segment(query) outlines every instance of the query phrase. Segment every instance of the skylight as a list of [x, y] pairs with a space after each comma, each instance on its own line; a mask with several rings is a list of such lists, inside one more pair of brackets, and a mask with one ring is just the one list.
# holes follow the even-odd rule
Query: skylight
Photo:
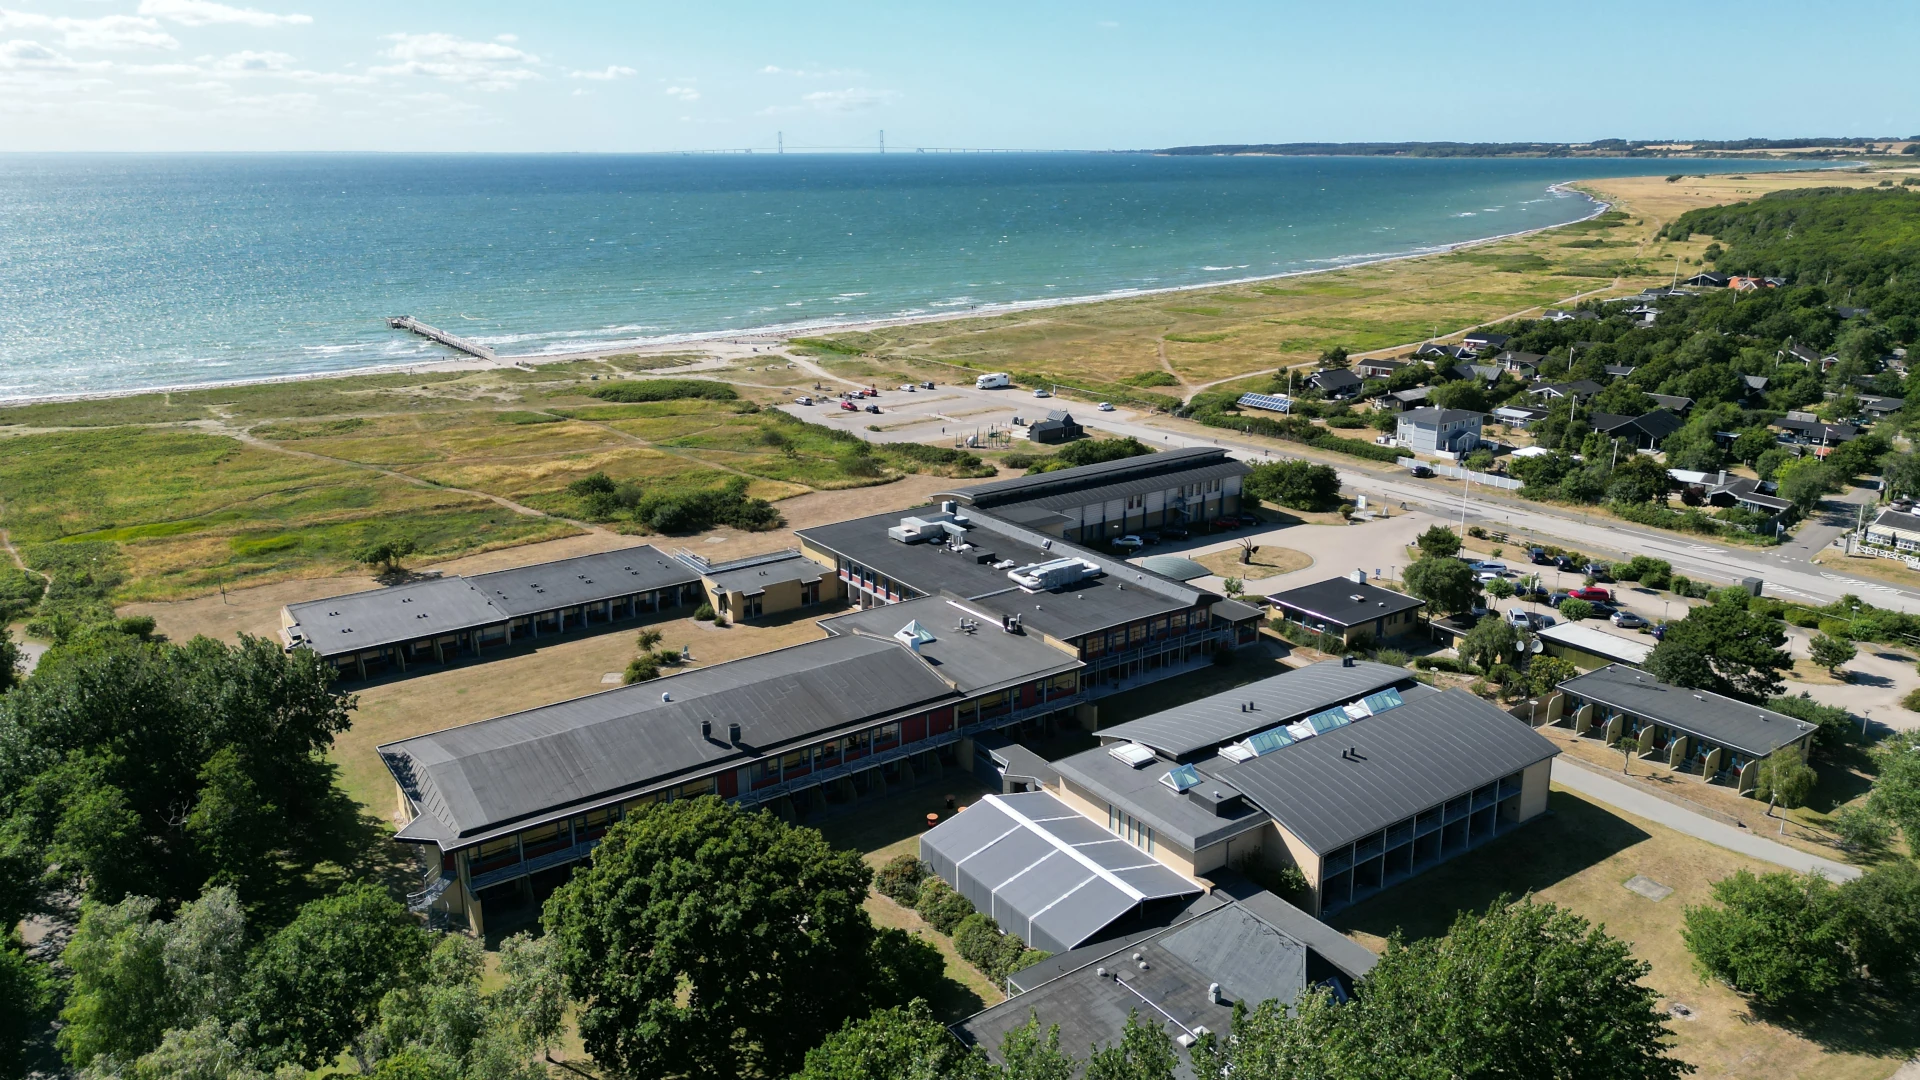
[[1108, 751], [1110, 755], [1133, 768], [1140, 768], [1156, 760], [1154, 752], [1143, 744], [1132, 742], [1115, 743]]
[[1177, 792], [1183, 793], [1201, 783], [1203, 779], [1192, 764], [1183, 764], [1177, 766], [1161, 777], [1161, 782]]

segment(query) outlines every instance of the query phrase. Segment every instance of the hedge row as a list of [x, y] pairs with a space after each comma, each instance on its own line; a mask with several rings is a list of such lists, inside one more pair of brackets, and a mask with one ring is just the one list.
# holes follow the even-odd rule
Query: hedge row
[[1050, 956], [1048, 952], [1029, 948], [1018, 937], [1002, 933], [992, 918], [975, 910], [972, 904], [943, 880], [933, 875], [930, 867], [912, 854], [901, 854], [883, 865], [875, 874], [874, 888], [902, 905], [913, 908], [936, 931], [950, 936], [959, 955], [997, 985], [1002, 984], [1010, 975]]

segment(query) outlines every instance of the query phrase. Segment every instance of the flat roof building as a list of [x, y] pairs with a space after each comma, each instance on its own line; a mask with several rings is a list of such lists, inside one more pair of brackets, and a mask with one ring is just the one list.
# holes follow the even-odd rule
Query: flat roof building
[[1334, 578], [1267, 596], [1279, 616], [1315, 632], [1339, 637], [1349, 646], [1362, 637], [1377, 642], [1399, 637], [1417, 628], [1423, 600], [1364, 582], [1365, 571], [1357, 569], [1352, 577]]
[[1654, 647], [1651, 639], [1639, 639], [1609, 632], [1577, 622], [1565, 622], [1542, 628], [1534, 633], [1543, 643], [1543, 652], [1569, 661], [1582, 672], [1615, 663], [1641, 668]]
[[1697, 775], [1705, 782], [1733, 785], [1741, 795], [1755, 788], [1759, 762], [1784, 750], [1804, 755], [1816, 725], [1777, 712], [1707, 691], [1670, 685], [1634, 668], [1612, 664], [1564, 682], [1545, 705], [1547, 723], [1567, 723], [1577, 735], [1599, 738], [1611, 746], [1630, 742], [1641, 758], [1665, 762], [1673, 772]]
[[1229, 457], [1223, 448], [1195, 446], [956, 489], [939, 495], [972, 510], [990, 511], [994, 516], [1057, 537], [1093, 545], [1123, 535], [1171, 525], [1202, 523], [1240, 510], [1240, 481], [1250, 467]]

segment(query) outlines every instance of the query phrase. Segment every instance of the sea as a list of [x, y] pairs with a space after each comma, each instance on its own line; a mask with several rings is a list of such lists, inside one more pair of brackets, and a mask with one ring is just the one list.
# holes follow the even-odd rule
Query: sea
[[512, 356], [538, 356], [962, 312], [980, 312], [1312, 271], [1422, 252], [1576, 220], [1596, 210], [1589, 198], [1554, 186], [1575, 178], [1769, 170], [1803, 164], [1746, 160], [1178, 157], [1137, 154], [896, 154], [876, 155], [0, 155], [0, 400], [114, 392], [388, 367], [449, 358], [446, 348], [387, 326], [384, 316], [409, 315]]

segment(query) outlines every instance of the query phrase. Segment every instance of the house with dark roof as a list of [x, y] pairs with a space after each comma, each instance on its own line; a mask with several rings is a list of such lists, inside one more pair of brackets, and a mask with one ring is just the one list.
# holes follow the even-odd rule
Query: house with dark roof
[[1697, 274], [1684, 280], [1682, 284], [1694, 287], [1719, 288], [1727, 288], [1731, 279], [1730, 275], [1711, 271]]
[[841, 594], [838, 582], [833, 580], [824, 567], [794, 548], [715, 563], [691, 551], [678, 551], [674, 557], [700, 575], [719, 625], [733, 625], [816, 606], [824, 599], [837, 599]]
[[1668, 476], [1686, 492], [1689, 500], [1724, 508], [1738, 506], [1775, 518], [1792, 509], [1790, 501], [1775, 496], [1775, 485], [1752, 478], [1733, 475], [1723, 469], [1715, 473], [1669, 469]]
[[1328, 398], [1337, 399], [1350, 397], [1359, 392], [1363, 385], [1363, 380], [1351, 371], [1340, 368], [1327, 368], [1316, 371], [1308, 377], [1307, 381], [1309, 385], [1321, 391]]
[[1183, 875], [1198, 877], [1246, 859], [1299, 868], [1311, 886], [1307, 911], [1323, 917], [1545, 812], [1553, 744], [1507, 713], [1461, 690], [1440, 691], [1415, 681], [1405, 669], [1349, 660], [1324, 662], [1097, 732], [1103, 745], [1053, 763], [1061, 778], [1058, 799]]
[[1862, 530], [1862, 542], [1866, 545], [1909, 554], [1920, 551], [1920, 516], [1905, 510], [1889, 507], [1880, 510], [1873, 521]]
[[1294, 622], [1313, 632], [1338, 637], [1350, 647], [1360, 637], [1377, 643], [1402, 636], [1419, 628], [1419, 612], [1425, 601], [1365, 582], [1365, 570], [1357, 570], [1349, 577], [1335, 578], [1270, 595], [1267, 599], [1279, 619]]
[[1494, 356], [1494, 364], [1511, 373], [1525, 379], [1532, 379], [1537, 377], [1541, 364], [1546, 360], [1545, 355], [1523, 351], [1505, 350]]
[[1454, 379], [1477, 379], [1486, 384], [1490, 385], [1498, 381], [1502, 374], [1502, 369], [1494, 364], [1462, 363], [1449, 368], [1448, 374]]
[[1550, 413], [1547, 409], [1535, 407], [1505, 405], [1495, 408], [1490, 415], [1495, 422], [1514, 427], [1525, 428], [1532, 423], [1547, 417]]
[[1509, 335], [1502, 334], [1489, 331], [1480, 330], [1468, 332], [1463, 339], [1464, 344], [1476, 350], [1495, 349], [1504, 349], [1510, 339]]
[[1370, 359], [1355, 361], [1352, 366], [1354, 373], [1364, 379], [1377, 378], [1389, 378], [1409, 365], [1409, 361], [1393, 359]]
[[1543, 313], [1543, 318], [1551, 322], [1580, 321], [1598, 321], [1599, 315], [1591, 310], [1579, 309], [1575, 310], [1555, 309], [1548, 309]]
[[1901, 411], [1905, 403], [1903, 398], [1863, 394], [1859, 396], [1860, 414], [1872, 420], [1881, 419]]
[[1544, 707], [1546, 722], [1570, 725], [1575, 734], [1599, 739], [1610, 745], [1630, 745], [1641, 758], [1665, 763], [1671, 772], [1696, 776], [1708, 783], [1727, 784], [1743, 795], [1754, 789], [1760, 762], [1775, 754], [1789, 751], [1804, 758], [1817, 725], [1707, 691], [1666, 684], [1635, 668], [1614, 663], [1562, 683]]
[[1454, 345], [1429, 342], [1419, 347], [1415, 355], [1419, 357], [1432, 357], [1464, 361], [1470, 361], [1478, 356], [1478, 350], [1462, 345]]
[[1651, 393], [1645, 395], [1651, 399], [1661, 408], [1678, 416], [1683, 416], [1694, 406], [1694, 399], [1689, 397]]
[[1679, 418], [1663, 408], [1638, 416], [1622, 416], [1595, 411], [1589, 413], [1585, 420], [1592, 429], [1609, 437], [1629, 440], [1635, 449], [1657, 449], [1664, 439], [1683, 426]]
[[1431, 387], [1422, 386], [1400, 391], [1395, 391], [1374, 399], [1375, 408], [1396, 411], [1401, 411], [1422, 406], [1430, 395]]
[[[1288, 1006], [1310, 987], [1326, 986], [1344, 1001], [1377, 960], [1372, 953], [1269, 892], [1246, 886], [1197, 899], [1168, 925], [1115, 937], [1055, 955], [1019, 972], [1010, 979], [1013, 996], [952, 1026], [961, 1041], [984, 1051], [991, 1062], [1003, 1065], [1002, 1047], [1006, 1036], [1036, 1016], [1043, 1029], [1057, 1029], [1062, 1049], [1118, 1045], [1129, 1021], [1159, 1026], [1179, 1047], [1189, 1047], [1208, 1032], [1230, 1032], [1236, 1007], [1252, 1008], [1269, 999]], [[1174, 1076], [1190, 1080], [1191, 1062], [1181, 1053]]]
[[1250, 467], [1229, 457], [1225, 448], [1190, 447], [1057, 471], [994, 481], [940, 493], [938, 497], [1056, 537], [1093, 544], [1169, 525], [1194, 525], [1241, 512], [1241, 481]]
[[286, 646], [308, 648], [333, 663], [343, 678], [364, 678], [383, 673], [405, 673], [427, 664], [444, 665], [462, 658], [487, 659], [506, 653], [505, 645], [637, 619], [701, 602], [700, 575], [649, 545], [637, 546], [476, 575], [436, 577], [396, 586], [285, 605], [281, 613], [281, 636]]
[[1480, 446], [1484, 414], [1468, 410], [1423, 407], [1399, 413], [1394, 441], [1415, 453], [1438, 455], [1455, 455], [1471, 452]]
[[1031, 441], [1046, 444], [1065, 442], [1085, 436], [1085, 429], [1065, 410], [1050, 410], [1045, 418], [1029, 425], [1027, 437]]
[[1795, 361], [1824, 372], [1840, 361], [1837, 354], [1800, 344], [1794, 344], [1779, 352], [1776, 356], [1782, 361]]
[[1832, 423], [1790, 415], [1773, 422], [1770, 426], [1779, 433], [1779, 441], [1785, 444], [1817, 447], [1815, 452], [1823, 455], [1828, 448], [1856, 438], [1860, 432], [1854, 425], [1843, 423]]
[[1601, 392], [1603, 388], [1592, 380], [1581, 379], [1536, 387], [1527, 391], [1528, 396], [1542, 403], [1561, 398], [1571, 398], [1576, 401], [1583, 401]]
[[1603, 373], [1610, 378], [1622, 378], [1630, 376], [1635, 369], [1632, 365], [1611, 364], [1603, 366]]

